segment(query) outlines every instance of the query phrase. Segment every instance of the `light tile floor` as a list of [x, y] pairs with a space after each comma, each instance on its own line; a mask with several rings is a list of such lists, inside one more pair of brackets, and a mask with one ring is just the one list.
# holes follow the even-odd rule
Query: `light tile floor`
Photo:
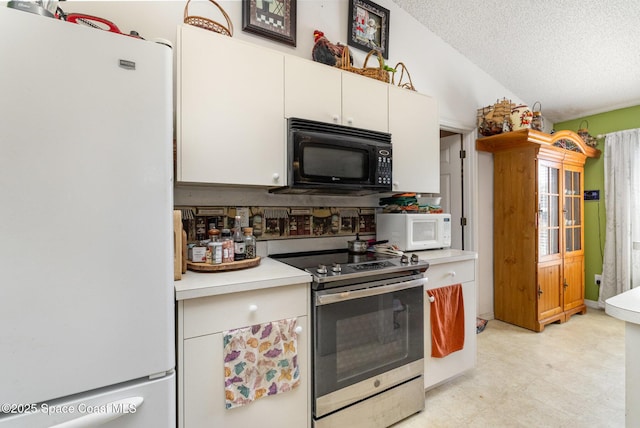
[[574, 315], [568, 322], [547, 325], [542, 333], [537, 333], [495, 320], [490, 320], [484, 331], [478, 335], [478, 356], [476, 368], [448, 382], [426, 392], [426, 407], [424, 411], [394, 425], [393, 428], [447, 428], [451, 427], [506, 428], [516, 427], [531, 428], [621, 428], [625, 427], [624, 406], [624, 322], [608, 316], [603, 310], [588, 308], [586, 315]]

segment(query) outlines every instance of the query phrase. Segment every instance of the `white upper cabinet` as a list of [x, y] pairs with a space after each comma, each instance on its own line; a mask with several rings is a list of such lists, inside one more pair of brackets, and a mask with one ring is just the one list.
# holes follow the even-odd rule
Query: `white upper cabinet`
[[287, 142], [286, 119], [293, 117], [383, 132], [391, 132], [393, 148], [393, 192], [439, 193], [439, 128], [436, 101], [431, 97], [353, 73], [228, 37], [192, 26], [178, 26], [177, 63], [177, 182], [274, 187], [286, 185], [286, 164]]
[[343, 72], [342, 88], [343, 102], [343, 123], [349, 126], [353, 126], [359, 128], [375, 130], [385, 132], [389, 132], [388, 121], [388, 89], [391, 86], [387, 83], [348, 72]]
[[412, 91], [394, 86], [389, 86], [389, 131], [392, 136], [393, 164], [393, 192], [440, 193], [439, 153], [439, 129], [437, 104], [434, 98]]
[[288, 55], [285, 59], [285, 118], [294, 117], [384, 132], [388, 132], [388, 96], [387, 92], [388, 84], [323, 64]]
[[188, 182], [269, 186], [284, 185], [285, 171], [284, 71], [284, 55], [276, 51], [240, 41], [192, 26], [185, 25], [178, 28], [177, 96], [177, 181]]
[[308, 60], [288, 55], [285, 59], [285, 76], [284, 80], [285, 102], [285, 118], [294, 117], [328, 123], [342, 124], [342, 105], [341, 72], [338, 68], [330, 67], [326, 65]]

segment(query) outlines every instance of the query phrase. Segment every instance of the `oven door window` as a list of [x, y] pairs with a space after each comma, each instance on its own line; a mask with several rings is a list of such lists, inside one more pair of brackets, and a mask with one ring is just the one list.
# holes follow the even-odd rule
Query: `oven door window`
[[409, 363], [423, 358], [423, 311], [423, 289], [421, 285], [403, 290], [367, 297], [342, 301], [315, 307], [314, 364], [314, 389], [316, 398]]

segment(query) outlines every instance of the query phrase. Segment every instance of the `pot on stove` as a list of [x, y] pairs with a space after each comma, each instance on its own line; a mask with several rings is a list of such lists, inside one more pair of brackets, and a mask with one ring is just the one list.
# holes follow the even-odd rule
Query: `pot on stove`
[[356, 238], [355, 240], [347, 241], [348, 245], [348, 251], [351, 253], [358, 254], [362, 254], [366, 253], [367, 250], [369, 245], [367, 240], [360, 240], [359, 238], [359, 234], [356, 234]]

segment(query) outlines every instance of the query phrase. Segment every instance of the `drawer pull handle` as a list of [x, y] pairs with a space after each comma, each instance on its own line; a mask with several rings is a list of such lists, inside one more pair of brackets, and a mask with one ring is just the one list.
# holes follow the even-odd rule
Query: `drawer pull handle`
[[433, 303], [435, 301], [435, 297], [433, 296], [429, 296], [429, 301]]
[[451, 277], [455, 277], [456, 276], [456, 272], [454, 271], [450, 271], [449, 274]]
[[294, 330], [294, 331], [296, 334], [300, 334], [303, 330], [302, 326], [296, 326]]
[[256, 312], [258, 308], [257, 305], [253, 304], [251, 304], [248, 309], [249, 309], [250, 312]]

